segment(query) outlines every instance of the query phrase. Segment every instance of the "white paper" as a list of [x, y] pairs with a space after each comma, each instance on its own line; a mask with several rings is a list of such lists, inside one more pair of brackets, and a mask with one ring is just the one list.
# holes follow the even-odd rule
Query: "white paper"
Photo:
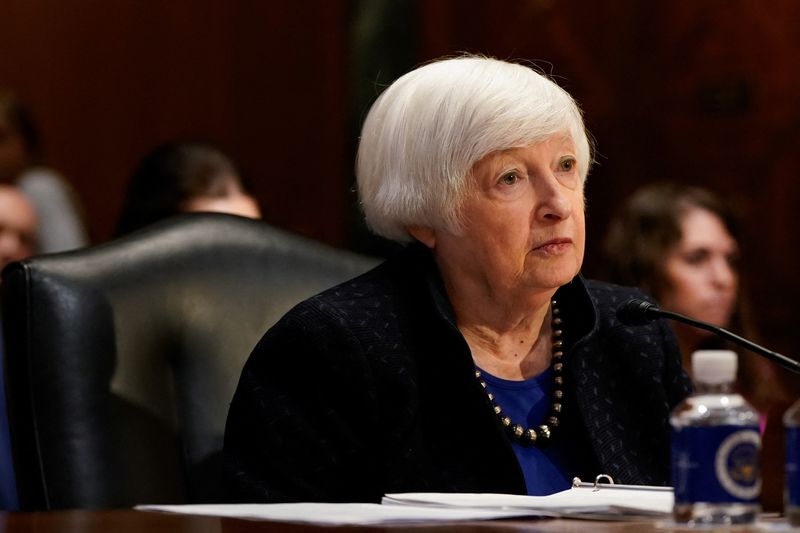
[[359, 525], [446, 521], [482, 520], [526, 516], [532, 514], [527, 510], [475, 509], [460, 507], [450, 507], [403, 505], [386, 505], [359, 503], [289, 503], [285, 504], [241, 504], [139, 505], [134, 508], [143, 511], [156, 511], [200, 515], [331, 525]]
[[535, 496], [483, 493], [406, 493], [385, 495], [382, 504], [348, 503], [339, 504], [327, 503], [170, 505], [142, 505], [135, 508], [144, 511], [158, 511], [188, 514], [331, 525], [362, 525], [422, 522], [481, 520], [522, 517], [565, 517], [603, 519], [616, 519], [667, 516], [671, 513], [674, 499], [672, 490], [659, 487], [634, 487], [617, 485], [595, 489], [591, 487], [578, 487], [547, 496]]
[[484, 493], [417, 493], [387, 494], [383, 500], [384, 504], [430, 505], [435, 507], [507, 510], [526, 510], [537, 516], [577, 516], [588, 515], [618, 517], [627, 515], [640, 516], [658, 516], [671, 514], [674, 500], [673, 491], [660, 488], [637, 487], [633, 488], [605, 487], [598, 490], [591, 488], [574, 488], [546, 496], [534, 496]]

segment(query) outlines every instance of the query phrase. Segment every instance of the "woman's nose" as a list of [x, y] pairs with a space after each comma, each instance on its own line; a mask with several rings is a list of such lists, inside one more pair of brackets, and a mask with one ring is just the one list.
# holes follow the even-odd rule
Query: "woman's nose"
[[732, 288], [736, 287], [738, 278], [737, 273], [725, 257], [715, 259], [712, 265], [712, 274], [714, 283], [719, 286], [725, 288]]
[[534, 187], [534, 193], [539, 204], [537, 208], [538, 217], [542, 219], [566, 219], [571, 215], [572, 209], [572, 205], [565, 193], [562, 186], [558, 181], [555, 176], [550, 173], [538, 181]]

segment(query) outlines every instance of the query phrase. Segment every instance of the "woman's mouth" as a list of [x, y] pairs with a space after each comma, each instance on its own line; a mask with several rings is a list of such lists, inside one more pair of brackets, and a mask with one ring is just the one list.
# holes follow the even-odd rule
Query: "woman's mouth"
[[554, 255], [562, 253], [572, 246], [572, 239], [566, 238], [555, 238], [550, 240], [549, 240], [534, 248], [534, 251], [540, 252], [551, 255]]

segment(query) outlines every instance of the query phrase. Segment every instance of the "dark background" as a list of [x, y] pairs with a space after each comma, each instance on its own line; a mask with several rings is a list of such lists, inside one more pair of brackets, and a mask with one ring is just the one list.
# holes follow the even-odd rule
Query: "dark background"
[[728, 197], [742, 208], [748, 230], [743, 268], [764, 342], [775, 349], [796, 356], [800, 347], [792, 304], [800, 298], [798, 235], [795, 220], [798, 185], [797, 154], [800, 147], [800, 31], [800, 3], [793, 0], [597, 0], [269, 0], [1, 0], [0, 5], [0, 86], [16, 90], [33, 108], [44, 137], [47, 162], [70, 178], [86, 207], [86, 217], [94, 243], [109, 238], [120, 206], [125, 182], [136, 161], [158, 143], [187, 135], [216, 141], [236, 159], [253, 182], [268, 222], [335, 245], [380, 254], [386, 249], [362, 230], [353, 193], [353, 158], [360, 121], [379, 89], [419, 62], [461, 51], [479, 52], [503, 58], [533, 60], [578, 99], [597, 143], [599, 161], [588, 183], [589, 234], [586, 273], [595, 271], [599, 243], [611, 212], [625, 196], [644, 183], [666, 179], [700, 184]]

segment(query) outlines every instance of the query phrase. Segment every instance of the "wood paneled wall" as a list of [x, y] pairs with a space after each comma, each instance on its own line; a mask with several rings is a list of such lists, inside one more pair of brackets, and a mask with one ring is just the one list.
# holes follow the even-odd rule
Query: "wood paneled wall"
[[157, 144], [180, 137], [204, 138], [218, 143], [235, 158], [253, 181], [269, 222], [336, 244], [343, 244], [345, 196], [350, 179], [346, 151], [347, 56], [347, 3], [340, 1], [286, 0], [254, 1], [186, 0], [4, 0], [0, 9], [0, 86], [17, 90], [33, 109], [43, 134], [47, 161], [71, 180], [85, 204], [91, 233], [96, 242], [109, 238], [118, 213], [126, 180], [138, 159]]
[[[792, 355], [800, 353], [792, 306], [786, 303], [800, 297], [800, 239], [794, 219], [800, 188], [795, 154], [800, 143], [800, 80], [795, 63], [800, 50], [800, 4], [791, 0], [618, 1], [544, 0], [410, 0], [390, 2], [375, 0], [242, 0], [231, 2], [220, 0], [4, 0], [0, 12], [0, 86], [16, 89], [32, 104], [41, 125], [48, 161], [71, 179], [85, 203], [94, 241], [107, 239], [117, 215], [125, 182], [136, 160], [156, 144], [180, 136], [209, 138], [227, 148], [253, 180], [268, 221], [333, 244], [347, 245], [352, 225], [352, 160], [358, 121], [366, 109], [362, 94], [376, 94], [387, 73], [407, 70], [417, 62], [463, 50], [536, 61], [580, 101], [598, 148], [598, 162], [588, 183], [589, 241], [586, 270], [591, 275], [608, 218], [620, 201], [642, 183], [667, 179], [700, 184], [729, 196], [743, 206], [751, 238], [745, 243], [744, 274], [749, 279], [760, 329], [767, 344]], [[369, 40], [352, 36], [355, 27], [368, 28]]]

